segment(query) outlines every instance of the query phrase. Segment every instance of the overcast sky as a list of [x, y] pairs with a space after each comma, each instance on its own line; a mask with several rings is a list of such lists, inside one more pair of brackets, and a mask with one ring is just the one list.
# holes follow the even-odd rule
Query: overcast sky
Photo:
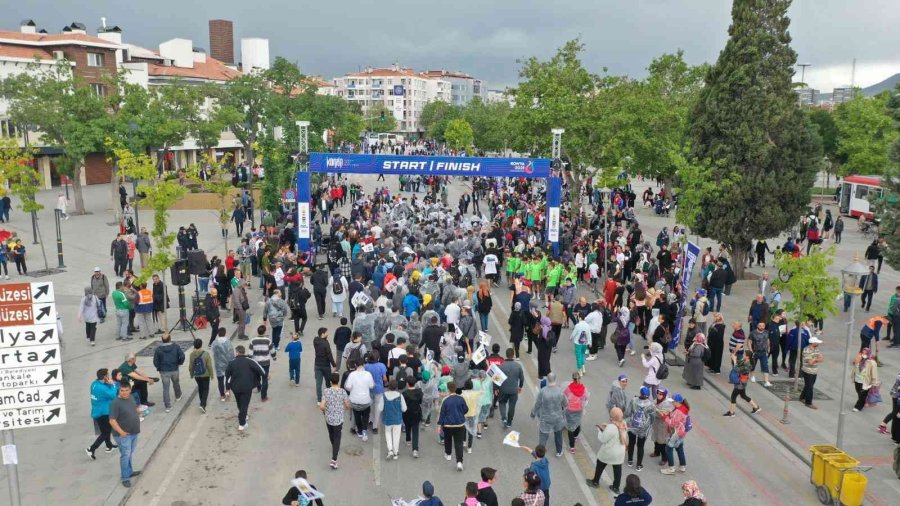
[[[272, 58], [280, 55], [299, 63], [304, 72], [330, 78], [368, 66], [386, 66], [395, 61], [418, 70], [435, 69], [459, 70], [481, 78], [493, 89], [516, 84], [520, 65], [515, 60], [533, 55], [545, 59], [567, 40], [580, 36], [587, 46], [583, 59], [589, 69], [599, 73], [604, 66], [612, 73], [641, 76], [652, 57], [682, 48], [689, 63], [713, 62], [724, 45], [730, 20], [730, 1], [724, 0], [353, 0], [322, 1], [278, 0], [218, 0], [214, 2], [193, 2], [181, 0], [92, 0], [88, 2], [61, 2], [57, 0], [0, 0], [3, 29], [18, 29], [18, 20], [30, 18], [53, 34], [74, 20], [86, 23], [90, 33], [95, 33], [102, 17], [123, 28], [125, 41], [152, 48], [173, 37], [191, 38], [196, 46], [209, 48], [207, 19], [222, 18], [234, 21], [237, 59], [240, 37], [268, 37]], [[793, 45], [801, 62], [813, 64], [806, 72], [806, 81], [823, 92], [850, 83], [852, 58], [857, 58], [856, 85], [869, 86], [900, 71], [900, 0], [795, 0], [791, 12]]]

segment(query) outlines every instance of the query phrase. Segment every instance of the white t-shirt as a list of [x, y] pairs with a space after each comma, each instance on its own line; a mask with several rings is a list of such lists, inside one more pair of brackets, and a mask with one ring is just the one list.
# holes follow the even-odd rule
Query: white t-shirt
[[375, 239], [381, 239], [382, 234], [383, 230], [380, 226], [376, 225], [369, 229]]
[[460, 320], [461, 309], [459, 305], [455, 303], [450, 303], [445, 309], [446, 323], [451, 323], [457, 326]]
[[356, 404], [363, 405], [371, 403], [370, 389], [375, 388], [375, 383], [371, 374], [367, 370], [354, 370], [346, 379], [344, 387], [349, 392], [349, 402]]
[[405, 348], [395, 347], [390, 350], [388, 357], [388, 360], [399, 360], [400, 356], [407, 354]]
[[484, 269], [485, 274], [497, 274], [497, 264], [499, 260], [495, 254], [489, 254], [484, 257], [483, 261]]
[[590, 278], [593, 279], [597, 279], [598, 277], [599, 267], [596, 262], [592, 262], [589, 267]]

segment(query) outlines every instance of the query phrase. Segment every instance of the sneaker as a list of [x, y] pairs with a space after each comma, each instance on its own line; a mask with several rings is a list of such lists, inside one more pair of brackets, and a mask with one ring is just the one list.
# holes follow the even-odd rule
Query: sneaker
[[776, 372], [774, 372], [773, 371], [772, 376], [777, 377], [780, 375]]
[[558, 347], [553, 347], [552, 351], [553, 353], [557, 353], [558, 351]]
[[764, 387], [768, 388], [773, 386], [771, 382], [767, 381], [764, 383]]
[[246, 429], [246, 425], [239, 425], [238, 430], [242, 432]]
[[206, 408], [202, 406], [200, 406], [200, 411], [204, 414], [206, 414]]
[[95, 342], [93, 341], [91, 341], [91, 345], [92, 347], [95, 346]]
[[593, 361], [597, 360], [597, 356], [595, 355], [590, 355], [586, 357], [587, 362], [588, 361]]
[[467, 448], [467, 453], [470, 454], [472, 453], [472, 448], [470, 447]]
[[635, 468], [637, 472], [639, 472], [643, 470], [643, 466], [641, 465], [639, 465]]
[[599, 482], [596, 482], [590, 479], [586, 479], [586, 483], [589, 487], [594, 488], [599, 488]]
[[[887, 429], [886, 425], [882, 424], [880, 424], [878, 428], [878, 431], [882, 434], [887, 434]], [[812, 405], [807, 405], [807, 407], [810, 407]]]
[[751, 376], [750, 380], [752, 381], [750, 382], [756, 383], [757, 380], [756, 380], [755, 376]]
[[626, 360], [622, 359], [618, 361], [618, 365], [620, 368], [624, 366], [625, 361]]
[[85, 451], [91, 460], [96, 460], [96, 457], [94, 453], [88, 448], [86, 448]]
[[165, 412], [168, 413], [172, 411], [172, 408], [171, 407], [167, 407], [166, 409], [165, 407]]
[[634, 465], [634, 461], [628, 461], [627, 464], [628, 467], [633, 467]]
[[177, 402], [181, 400], [182, 396], [176, 396], [175, 398], [175, 402]]
[[116, 449], [118, 448], [118, 445], [115, 445], [115, 444], [110, 447], [108, 447], [104, 450], [107, 454], [111, 453]]
[[419, 456], [419, 452], [416, 450], [415, 449], [412, 453], [413, 458], [418, 458]]
[[368, 436], [367, 431], [362, 431], [362, 435], [361, 440], [365, 442], [368, 441]]
[[668, 467], [660, 470], [661, 474], [666, 475], [674, 475], [676, 471], [674, 467]]
[[735, 413], [730, 411], [726, 411], [723, 415], [725, 417], [735, 417], [736, 415]]
[[386, 460], [390, 460], [392, 459], [394, 455], [393, 452], [388, 452], [386, 458]]
[[562, 452], [558, 452], [555, 454], [556, 458], [557, 458], [561, 457], [563, 454]]
[[334, 460], [330, 460], [329, 465], [332, 469], [335, 469], [336, 467], [336, 461]]
[[682, 465], [681, 465], [677, 467], [676, 471], [680, 473], [685, 473], [686, 471], [686, 466]]
[[399, 456], [399, 453], [394, 453], [393, 456], [393, 460], [398, 460]]
[[224, 402], [226, 401], [226, 397], [220, 397], [220, 402]]
[[859, 409], [855, 408], [853, 408], [852, 411], [855, 412], [859, 412]]
[[452, 455], [450, 454], [445, 454], [444, 456], [445, 460], [450, 461], [452, 459]]
[[757, 407], [751, 411], [751, 414], [756, 414], [761, 411], [761, 407]]
[[378, 429], [377, 427], [373, 427], [372, 429], [372, 433], [376, 435], [378, 434]]
[[608, 487], [610, 491], [612, 491], [615, 495], [619, 495], [620, 494], [620, 490], [612, 485]]
[[478, 439], [482, 439], [483, 436], [480, 432], [476, 434], [476, 438]]
[[574, 454], [576, 453], [576, 449], [574, 447], [570, 447], [569, 450], [570, 454]]
[[131, 487], [131, 483], [130, 480], [124, 480], [122, 483], [122, 484], [125, 488], [129, 488]]
[[462, 462], [458, 462], [456, 466], [457, 471], [462, 472], [463, 470], [463, 464]]

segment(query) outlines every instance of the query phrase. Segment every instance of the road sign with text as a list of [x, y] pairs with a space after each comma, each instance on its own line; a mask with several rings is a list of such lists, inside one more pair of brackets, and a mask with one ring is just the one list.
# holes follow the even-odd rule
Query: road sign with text
[[51, 282], [36, 283], [17, 283], [0, 285], [0, 429], [5, 430], [61, 424], [66, 423], [65, 394], [63, 385], [62, 362], [54, 290]]

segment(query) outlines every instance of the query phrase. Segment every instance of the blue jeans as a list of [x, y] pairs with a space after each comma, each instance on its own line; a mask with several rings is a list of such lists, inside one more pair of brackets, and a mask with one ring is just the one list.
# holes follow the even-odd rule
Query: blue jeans
[[200, 296], [203, 297], [208, 293], [209, 281], [209, 277], [198, 277], [199, 293]]
[[121, 309], [116, 309], [116, 314], [118, 334], [118, 339], [124, 339], [128, 337], [129, 311]]
[[133, 473], [132, 458], [135, 451], [138, 437], [138, 434], [130, 434], [126, 436], [120, 436], [116, 435], [116, 439], [118, 444], [120, 455], [120, 463], [121, 479], [123, 482], [130, 479]]
[[670, 467], [674, 467], [674, 453], [677, 452], [679, 461], [679, 465], [686, 466], [686, 459], [684, 451], [684, 445], [683, 441], [675, 448], [668, 445], [665, 446], [667, 461]]
[[487, 314], [482, 313], [478, 313], [480, 320], [481, 326], [481, 330], [487, 333], [488, 327], [489, 313]]
[[[563, 445], [562, 430], [553, 432], [554, 437], [554, 441], [556, 448], [557, 453], [562, 453], [563, 449]], [[539, 444], [546, 448], [549, 439], [550, 433], [539, 431]]]
[[299, 385], [300, 381], [299, 376], [300, 372], [301, 358], [293, 359], [295, 358], [289, 358], [289, 376], [290, 380]]
[[278, 351], [279, 349], [280, 342], [282, 335], [283, 325], [277, 325], [279, 326], [272, 325], [272, 343], [275, 350]]
[[710, 308], [716, 308], [713, 310], [717, 312], [721, 310], [723, 290], [720, 288], [709, 287], [709, 292], [710, 296], [709, 298]]

